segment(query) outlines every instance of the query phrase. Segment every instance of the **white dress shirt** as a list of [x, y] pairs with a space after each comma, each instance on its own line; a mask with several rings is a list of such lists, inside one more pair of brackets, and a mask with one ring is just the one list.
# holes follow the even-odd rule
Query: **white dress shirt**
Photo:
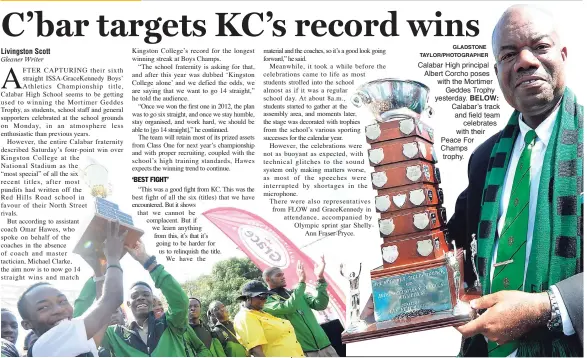
[[[526, 259], [524, 273], [524, 284], [531, 252], [534, 227], [539, 185], [544, 158], [546, 151], [560, 107], [560, 103], [550, 116], [539, 125], [535, 130], [537, 136], [531, 154], [530, 185], [529, 212], [528, 228], [526, 250]], [[522, 152], [525, 146], [524, 137], [531, 128], [522, 121], [521, 113], [518, 119], [520, 132], [515, 141], [509, 164], [507, 169], [499, 210], [498, 235], [500, 235], [504, 225], [516, 169]], [[563, 323], [563, 331], [565, 335], [571, 335], [575, 333], [567, 311], [563, 301], [557, 288], [553, 285], [551, 287], [559, 305]], [[494, 248], [490, 269], [490, 276], [492, 282], [494, 273], [499, 241], [497, 239]], [[508, 356], [515, 357], [517, 350]]]
[[39, 337], [33, 346], [32, 357], [75, 357], [81, 354], [92, 353], [94, 357], [98, 357], [98, 352], [95, 344], [93, 338], [88, 340], [84, 320], [80, 318], [65, 321], [52, 328]]

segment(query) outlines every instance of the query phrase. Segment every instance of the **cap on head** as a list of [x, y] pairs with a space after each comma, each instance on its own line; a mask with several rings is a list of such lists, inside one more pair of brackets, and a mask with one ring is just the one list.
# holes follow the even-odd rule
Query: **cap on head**
[[255, 280], [247, 282], [242, 289], [242, 295], [237, 298], [237, 300], [245, 300], [250, 297], [256, 297], [262, 295], [268, 295], [269, 291], [262, 282]]

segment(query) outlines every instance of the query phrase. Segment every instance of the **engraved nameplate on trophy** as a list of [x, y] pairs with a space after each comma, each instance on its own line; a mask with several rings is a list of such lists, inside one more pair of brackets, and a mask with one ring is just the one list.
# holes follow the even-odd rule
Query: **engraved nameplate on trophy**
[[[441, 207], [421, 207], [412, 209], [390, 212], [382, 213], [379, 222], [380, 232], [383, 237], [390, 236], [406, 235], [416, 233], [425, 230], [430, 230], [437, 229], [446, 224], [446, 218], [445, 209]], [[393, 223], [393, 230], [387, 229], [389, 223]]]
[[392, 140], [402, 138], [413, 136], [421, 138], [431, 143], [434, 143], [434, 133], [433, 129], [419, 120], [411, 119], [405, 119], [401, 120], [374, 124], [366, 126], [365, 130], [367, 141], [369, 144]]
[[437, 311], [450, 310], [452, 306], [450, 291], [450, 283], [448, 279], [448, 271], [445, 265], [438, 267], [387, 277], [372, 280], [373, 297], [375, 306], [375, 320], [379, 322], [392, 319], [409, 318], [418, 314], [430, 314]]
[[382, 165], [396, 163], [404, 161], [420, 159], [428, 161], [432, 163], [436, 163], [436, 157], [433, 145], [430, 143], [417, 137], [410, 137], [408, 138], [400, 139], [391, 141], [381, 142], [371, 145], [371, 149], [368, 152], [369, 163], [373, 166], [378, 165]]
[[378, 212], [382, 213], [415, 208], [423, 206], [435, 206], [443, 204], [443, 198], [442, 189], [436, 185], [426, 184], [415, 184], [406, 186], [396, 187], [388, 189], [379, 190], [378, 195], [375, 199], [375, 205]]
[[371, 180], [373, 188], [379, 190], [393, 188], [399, 186], [421, 183], [437, 184], [440, 183], [439, 173], [436, 169], [433, 164], [422, 160], [412, 160], [391, 164], [383, 165], [375, 167], [375, 171], [371, 175]]
[[[373, 294], [363, 311], [362, 316], [368, 324], [361, 332], [343, 333], [343, 341], [348, 343], [370, 339], [396, 335], [418, 331], [462, 324], [471, 320], [471, 312], [453, 312], [458, 302], [458, 296], [463, 298], [462, 280], [459, 289], [459, 295], [455, 290], [455, 285], [453, 268], [444, 256], [427, 262], [400, 266], [393, 268], [378, 268], [371, 271], [372, 286]], [[462, 250], [458, 250], [456, 257], [462, 266], [463, 254]], [[467, 300], [474, 297], [463, 297]], [[457, 275], [460, 280], [463, 276]]]
[[[420, 233], [391, 237], [385, 238], [384, 242], [381, 246], [383, 263], [384, 268], [404, 265], [427, 261], [439, 258], [444, 257], [445, 253], [449, 251], [447, 241], [447, 229], [435, 229], [437, 230], [427, 231]], [[397, 255], [392, 262], [389, 258], [394, 251]], [[387, 259], [385, 254], [387, 252]]]

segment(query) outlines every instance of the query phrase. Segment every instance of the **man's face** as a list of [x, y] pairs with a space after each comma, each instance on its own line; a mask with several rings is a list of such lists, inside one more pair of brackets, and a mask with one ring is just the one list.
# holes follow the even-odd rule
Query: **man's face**
[[517, 8], [513, 10], [502, 22], [496, 30], [494, 41], [494, 52], [496, 59], [495, 69], [501, 89], [506, 100], [510, 105], [525, 115], [532, 116], [548, 113], [557, 104], [553, 101], [563, 94], [565, 83], [564, 68], [567, 52], [566, 47], [562, 47], [554, 26], [550, 18], [534, 9]]
[[1, 337], [9, 341], [15, 345], [18, 337], [18, 323], [16, 318], [11, 312], [5, 311], [1, 311]]
[[267, 295], [263, 294], [255, 297], [250, 298], [251, 302], [251, 308], [255, 310], [259, 310], [259, 311], [263, 309], [267, 298]]
[[162, 316], [164, 312], [163, 306], [161, 300], [158, 299], [160, 298], [154, 297], [153, 300], [153, 311], [155, 315], [156, 318], [158, 318]]
[[130, 297], [130, 301], [126, 303], [131, 309], [132, 312], [135, 319], [145, 319], [153, 309], [153, 296], [151, 290], [147, 287], [143, 285], [135, 285], [131, 290]]
[[189, 308], [190, 314], [192, 319], [197, 320], [200, 318], [201, 312], [201, 305], [199, 301], [195, 299], [190, 299], [189, 304]]
[[271, 289], [285, 287], [286, 285], [286, 281], [285, 276], [282, 270], [281, 269], [277, 269], [269, 278], [269, 282], [267, 282], [270, 288]]
[[42, 285], [34, 288], [26, 294], [24, 299], [29, 318], [22, 321], [23, 328], [28, 329], [32, 329], [40, 336], [65, 319], [71, 320], [73, 315], [73, 308], [64, 294], [54, 287], [49, 285]]
[[225, 306], [224, 304], [220, 304], [217, 308], [216, 314], [216, 318], [221, 322], [225, 322], [229, 320], [230, 319], [228, 311]]

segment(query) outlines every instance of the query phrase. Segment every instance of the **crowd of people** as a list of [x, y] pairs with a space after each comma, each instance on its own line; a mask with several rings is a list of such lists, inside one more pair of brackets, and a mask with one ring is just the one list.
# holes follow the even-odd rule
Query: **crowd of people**
[[[29, 331], [21, 354], [15, 345], [19, 334], [19, 324], [15, 314], [7, 309], [2, 309], [2, 356], [82, 357], [93, 356], [118, 357], [183, 357], [308, 356], [338, 356], [327, 336], [317, 321], [312, 310], [325, 310], [329, 301], [324, 278], [324, 257], [315, 270], [319, 279], [316, 296], [305, 292], [306, 288], [304, 266], [298, 262], [297, 270], [299, 282], [293, 290], [286, 289], [286, 281], [282, 270], [275, 267], [265, 270], [263, 277], [265, 282], [252, 281], [245, 284], [238, 299], [241, 303], [240, 311], [232, 321], [224, 304], [218, 300], [210, 303], [206, 313], [207, 323], [202, 320], [201, 301], [195, 297], [188, 297], [178, 282], [157, 261], [156, 257], [147, 254], [144, 244], [139, 240], [134, 247], [124, 246], [125, 232], [120, 234], [119, 222], [110, 221], [107, 226], [103, 252], [107, 260], [101, 262], [95, 257], [84, 257], [94, 271], [94, 275], [87, 281], [72, 306], [63, 293], [49, 283], [41, 282], [30, 286], [19, 298], [17, 306], [23, 328]], [[119, 261], [125, 251], [148, 271], [156, 288], [160, 290], [167, 303], [166, 310], [148, 282], [138, 281], [131, 286], [126, 304], [131, 314], [126, 314], [123, 308], [123, 270]]]

